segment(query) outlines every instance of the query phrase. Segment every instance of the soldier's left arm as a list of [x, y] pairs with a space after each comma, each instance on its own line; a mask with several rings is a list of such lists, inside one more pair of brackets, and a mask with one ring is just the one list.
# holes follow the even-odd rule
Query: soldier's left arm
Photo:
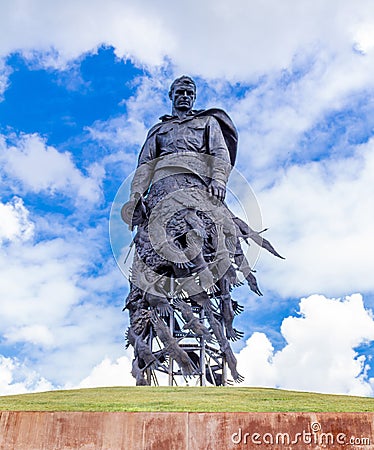
[[226, 186], [232, 167], [230, 161], [230, 157], [228, 149], [220, 126], [218, 122], [214, 117], [210, 116], [208, 120], [206, 129], [207, 135], [207, 153], [212, 156], [212, 171], [211, 169], [212, 179], [210, 189], [210, 193], [221, 200], [224, 200], [226, 190]]

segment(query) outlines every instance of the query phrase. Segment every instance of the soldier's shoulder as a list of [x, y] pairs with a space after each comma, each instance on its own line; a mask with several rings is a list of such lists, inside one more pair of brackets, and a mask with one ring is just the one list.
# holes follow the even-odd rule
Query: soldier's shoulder
[[164, 126], [165, 122], [160, 122], [152, 126], [149, 130], [147, 135], [147, 139], [154, 135], [155, 134]]
[[235, 126], [232, 120], [228, 114], [223, 110], [219, 108], [211, 108], [199, 113], [203, 116], [213, 117], [218, 123], [220, 127], [227, 145], [230, 155], [231, 164], [234, 166], [236, 158], [237, 150], [238, 138], [238, 134]]
[[214, 117], [215, 119], [226, 118], [230, 119], [228, 114], [222, 109], [218, 108], [208, 108], [210, 109], [202, 110], [198, 111], [196, 115], [198, 117]]

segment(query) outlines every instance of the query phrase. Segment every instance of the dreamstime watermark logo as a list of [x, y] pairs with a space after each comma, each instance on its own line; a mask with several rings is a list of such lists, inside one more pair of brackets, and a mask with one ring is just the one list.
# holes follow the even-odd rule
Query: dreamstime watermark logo
[[[224, 172], [223, 161], [209, 155], [188, 152], [156, 159], [146, 165], [141, 166], [126, 179], [118, 191], [112, 207], [110, 219], [110, 236], [113, 253], [122, 272], [138, 287], [145, 291], [154, 290], [155, 285], [153, 281], [157, 280], [157, 286], [170, 285], [170, 279], [166, 276], [154, 271], [158, 261], [166, 261], [180, 268], [185, 268], [201, 259], [207, 227], [214, 227], [219, 247], [215, 249], [215, 254], [209, 262], [209, 267], [213, 269], [215, 279], [203, 280], [204, 272], [199, 286], [195, 284], [196, 274], [188, 274], [182, 279], [183, 286], [194, 286], [193, 293], [209, 288], [208, 284], [220, 279], [229, 268], [231, 259], [221, 257], [227, 252], [234, 252], [241, 231], [232, 218], [237, 216], [257, 230], [263, 228], [260, 210], [257, 200], [247, 181], [240, 172], [232, 168], [227, 188], [226, 203], [219, 202], [209, 191], [209, 184], [204, 190], [204, 180], [212, 178], [212, 168], [219, 166]], [[151, 173], [152, 182], [144, 206], [147, 216], [146, 229], [142, 229], [142, 224], [137, 229], [137, 239], [143, 239], [142, 248], [147, 248], [146, 258], [138, 254], [139, 267], [143, 268], [138, 279], [131, 274], [131, 263], [138, 247], [134, 244], [134, 237], [124, 223], [120, 224], [121, 209], [126, 202], [128, 206], [126, 211], [128, 223], [140, 212], [130, 208], [129, 196], [131, 183], [137, 182]], [[243, 247], [243, 252], [251, 267], [256, 263], [260, 249], [256, 244]], [[184, 229], [185, 248], [174, 245], [172, 232], [173, 222], [178, 230]], [[174, 179], [178, 177], [185, 181], [179, 186]], [[155, 290], [154, 295], [160, 295]]]
[[242, 444], [251, 446], [272, 445], [293, 445], [300, 444], [321, 446], [334, 445], [340, 445], [345, 446], [350, 445], [369, 446], [371, 445], [371, 441], [369, 437], [357, 436], [350, 435], [346, 432], [324, 432], [320, 423], [318, 422], [312, 422], [308, 430], [304, 430], [295, 433], [281, 432], [276, 433], [272, 432], [260, 433], [255, 431], [250, 433], [245, 431], [241, 428], [231, 435], [231, 442], [236, 445]]

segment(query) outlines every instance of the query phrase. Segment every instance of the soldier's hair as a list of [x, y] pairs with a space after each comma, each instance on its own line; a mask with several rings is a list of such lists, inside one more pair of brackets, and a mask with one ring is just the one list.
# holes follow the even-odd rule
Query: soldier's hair
[[174, 89], [177, 84], [183, 84], [190, 85], [192, 86], [196, 94], [196, 85], [194, 81], [191, 77], [184, 75], [183, 75], [180, 77], [175, 79], [171, 85], [169, 91], [169, 98], [172, 98], [172, 93]]

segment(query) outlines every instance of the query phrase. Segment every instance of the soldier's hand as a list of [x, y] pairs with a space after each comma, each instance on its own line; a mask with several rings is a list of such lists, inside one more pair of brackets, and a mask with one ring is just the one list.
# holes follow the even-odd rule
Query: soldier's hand
[[218, 200], [223, 201], [225, 198], [226, 192], [226, 188], [224, 184], [216, 180], [212, 180], [210, 184], [210, 186], [209, 190], [210, 194], [217, 198]]

